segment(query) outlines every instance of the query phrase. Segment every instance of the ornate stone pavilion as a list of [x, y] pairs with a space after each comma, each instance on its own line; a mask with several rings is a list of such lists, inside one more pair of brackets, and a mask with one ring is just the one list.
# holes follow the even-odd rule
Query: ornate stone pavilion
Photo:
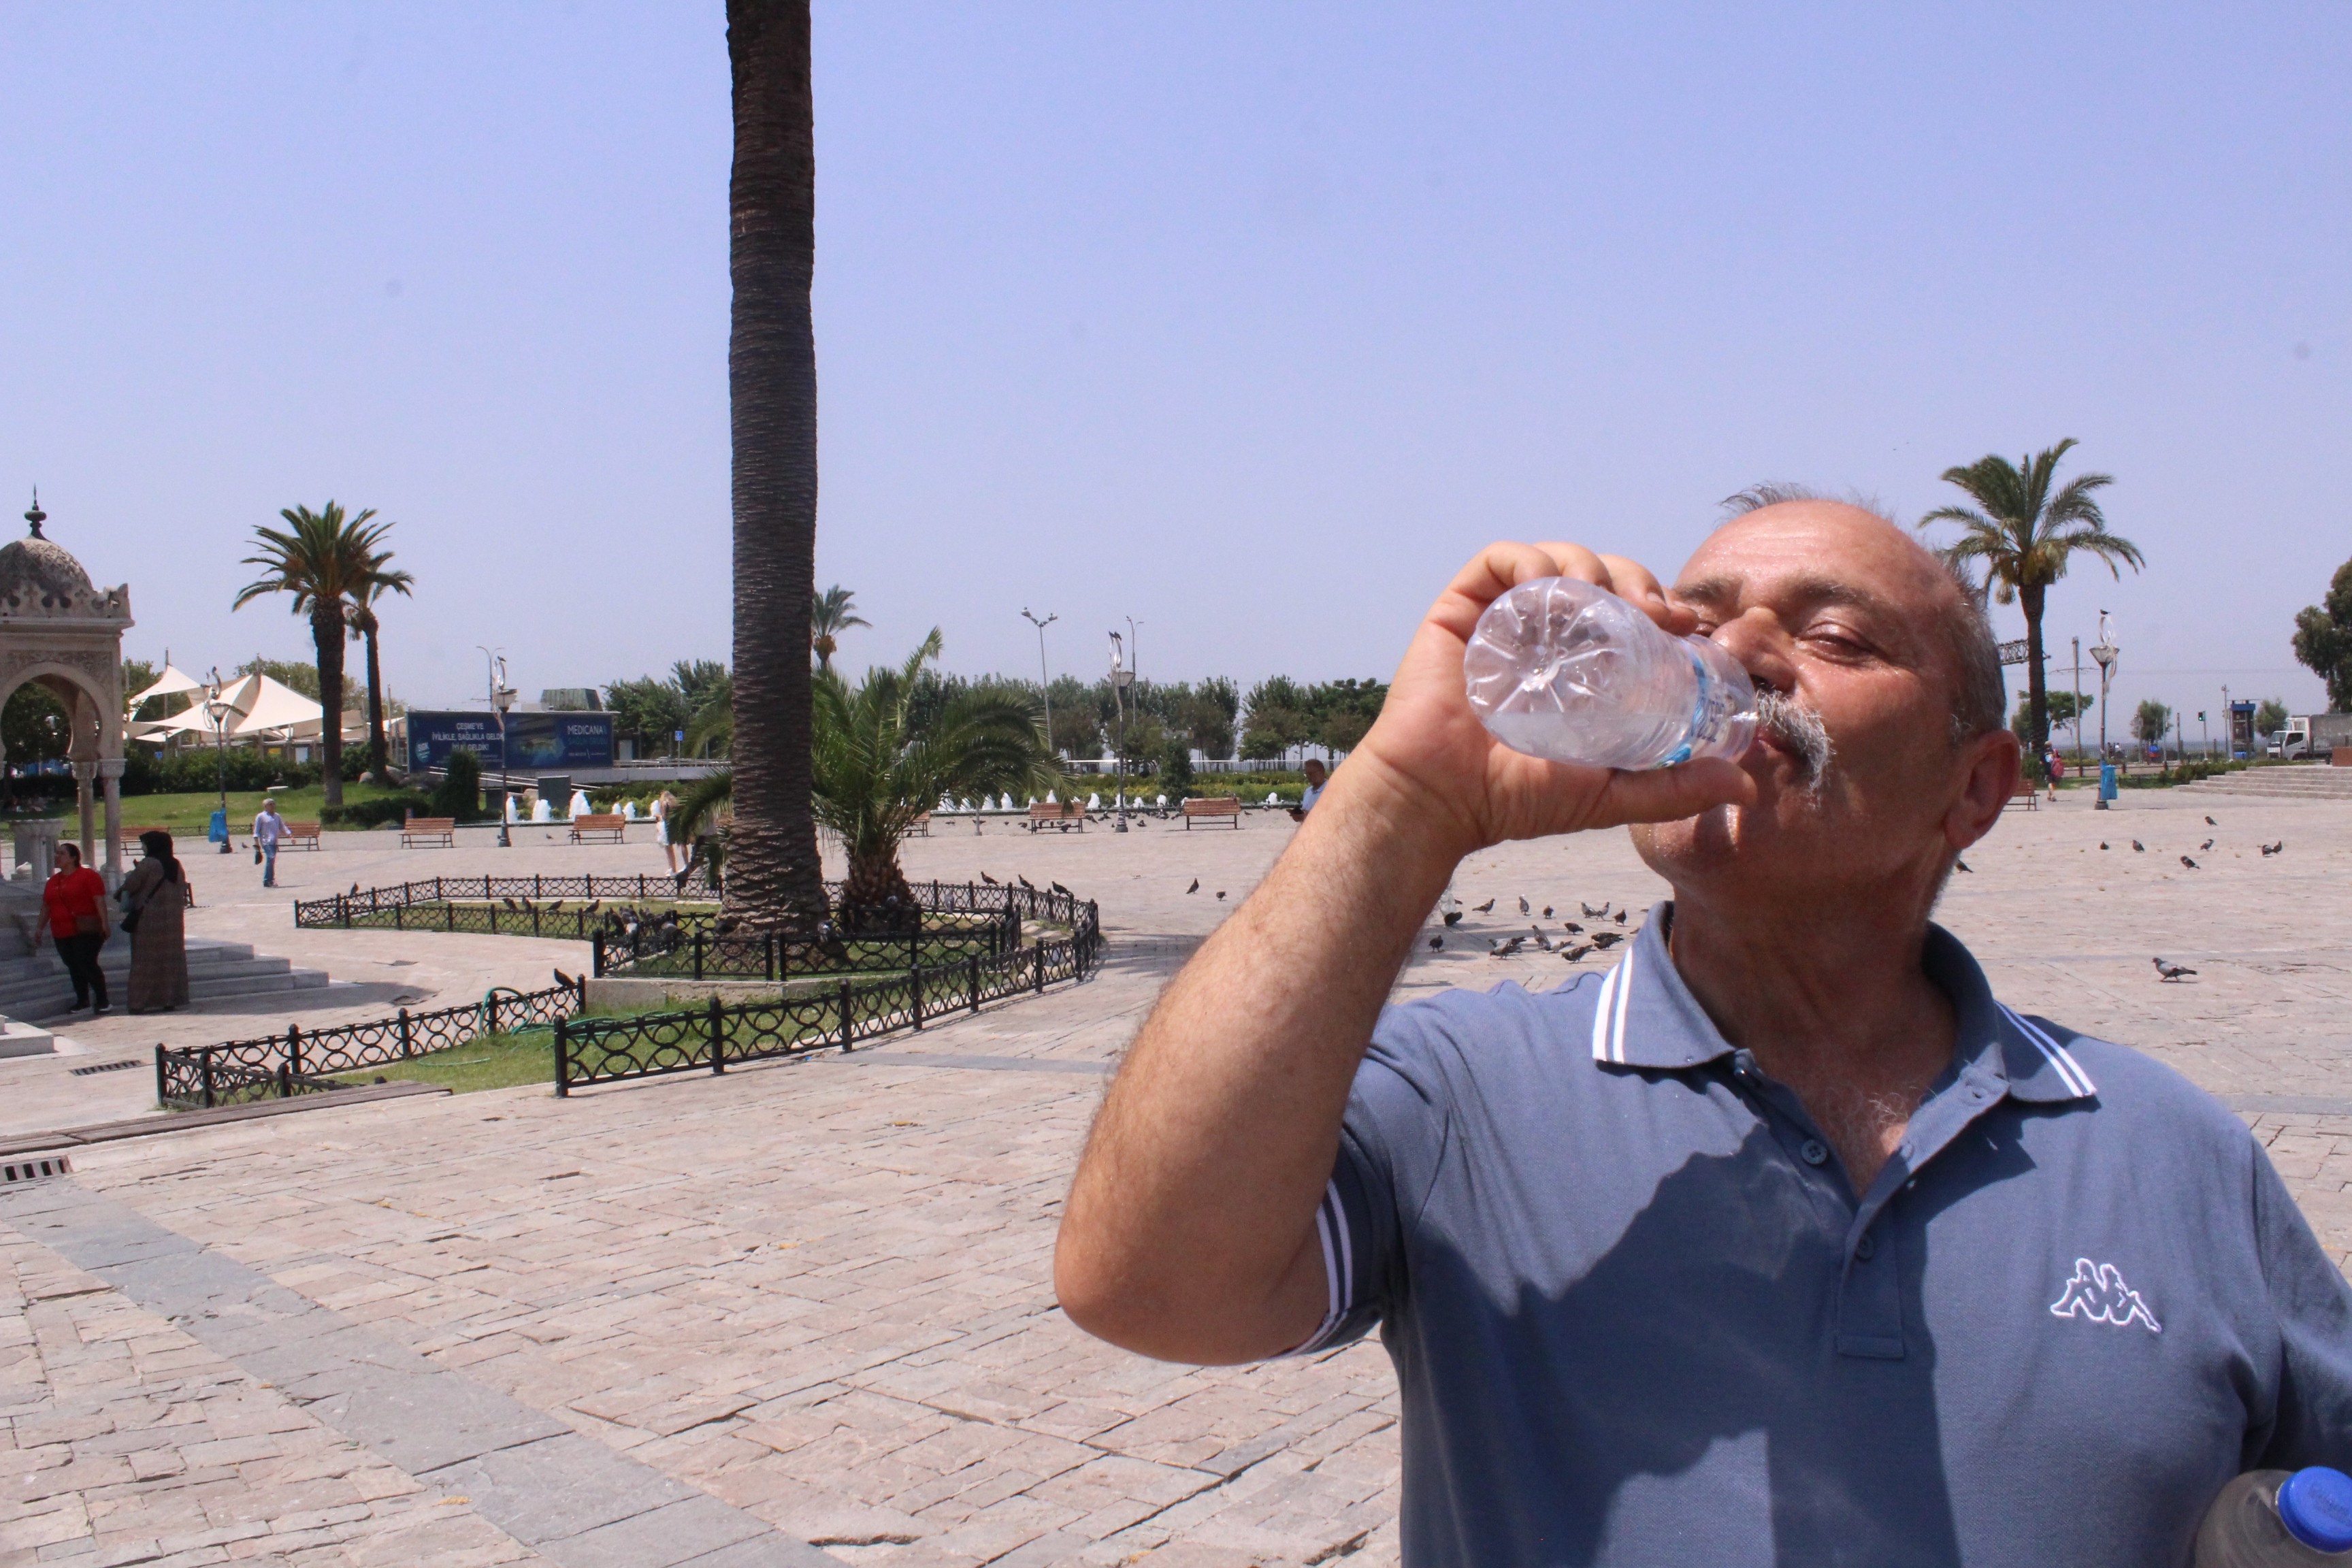
[[[120, 882], [120, 783], [124, 768], [125, 729], [121, 636], [132, 623], [127, 585], [98, 589], [76, 558], [41, 532], [46, 517], [36, 496], [26, 514], [30, 533], [0, 548], [0, 703], [27, 681], [38, 683], [58, 699], [71, 718], [68, 753], [77, 786], [79, 844], [84, 865], [101, 865], [110, 889]], [[98, 845], [93, 783], [103, 787], [103, 862], [93, 855]]]

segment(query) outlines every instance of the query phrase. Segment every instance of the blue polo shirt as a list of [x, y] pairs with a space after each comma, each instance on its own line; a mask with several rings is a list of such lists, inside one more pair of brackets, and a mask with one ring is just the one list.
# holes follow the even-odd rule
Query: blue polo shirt
[[2065, 1564], [2072, 1568], [2187, 1564], [2199, 1519], [2228, 1478], [2251, 1468], [2352, 1464], [2352, 1297], [2243, 1123], [2177, 1074], [2137, 1053], [2002, 1007], [1958, 941], [1931, 928], [1926, 964], [1958, 1015], [1956, 1055], [1870, 1190], [1857, 1194], [1801, 1102], [1725, 1041], [1680, 980], [1664, 943], [1672, 906], [1661, 905], [1614, 971], [1549, 992], [1452, 993], [1385, 1011], [1349, 1100], [1338, 1165], [1318, 1219], [1332, 1294], [1311, 1352], [1380, 1328], [1402, 1386], [1403, 1560], [1410, 1565]]

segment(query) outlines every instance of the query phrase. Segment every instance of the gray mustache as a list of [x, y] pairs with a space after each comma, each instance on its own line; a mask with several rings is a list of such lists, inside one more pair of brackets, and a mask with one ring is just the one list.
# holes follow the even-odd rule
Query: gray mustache
[[1818, 783], [1832, 760], [1832, 743], [1819, 714], [1776, 690], [1759, 691], [1757, 705], [1759, 727], [1767, 736], [1801, 758], [1807, 783]]

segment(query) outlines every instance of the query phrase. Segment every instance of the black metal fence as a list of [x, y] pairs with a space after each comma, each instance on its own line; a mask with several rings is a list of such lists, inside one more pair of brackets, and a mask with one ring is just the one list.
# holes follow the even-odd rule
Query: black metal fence
[[487, 1036], [562, 1021], [580, 1010], [582, 987], [561, 985], [532, 993], [494, 991], [478, 1003], [425, 1012], [400, 1010], [396, 1016], [306, 1031], [296, 1025], [278, 1034], [204, 1047], [154, 1049], [158, 1102], [166, 1109], [197, 1109], [344, 1088], [333, 1077], [442, 1051]]
[[654, 874], [623, 876], [437, 877], [295, 902], [294, 910], [297, 928], [436, 930], [486, 934], [531, 935], [586, 941], [604, 911], [589, 907], [609, 901], [643, 904], [661, 900], [715, 901], [717, 896], [698, 868], [688, 878]]
[[695, 1071], [722, 1074], [730, 1065], [835, 1048], [850, 1051], [861, 1040], [910, 1029], [1011, 996], [1087, 977], [1099, 958], [1100, 936], [1089, 904], [1073, 937], [985, 957], [974, 952], [959, 962], [917, 966], [903, 973], [807, 988], [779, 999], [726, 1005], [714, 997], [701, 1007], [620, 1017], [573, 1017], [556, 1024], [556, 1095], [587, 1084]]

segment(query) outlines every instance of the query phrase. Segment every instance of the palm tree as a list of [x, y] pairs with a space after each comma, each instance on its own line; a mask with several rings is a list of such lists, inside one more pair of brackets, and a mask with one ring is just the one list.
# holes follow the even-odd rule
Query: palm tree
[[1940, 507], [1920, 518], [1917, 527], [1948, 520], [1962, 524], [1962, 536], [1941, 552], [1957, 566], [1981, 561], [1986, 570], [1985, 585], [2000, 604], [2020, 603], [2026, 623], [2032, 753], [2038, 757], [2047, 742], [2049, 721], [2042, 628], [2048, 587], [2066, 574], [2072, 555], [2081, 552], [2101, 559], [2119, 579], [2118, 562], [2141, 569], [2144, 555], [2134, 543], [2110, 532], [2094, 492], [2115, 482], [2104, 473], [2079, 474], [2053, 495], [2051, 488], [2057, 462], [2078, 442], [2070, 437], [2015, 466], [1998, 455], [1988, 455], [1973, 464], [1947, 469], [1940, 478], [1966, 491], [1978, 505]]
[[[1024, 696], [988, 689], [961, 690], [919, 728], [912, 722], [919, 678], [941, 647], [936, 628], [901, 667], [876, 668], [854, 689], [829, 669], [814, 676], [813, 774], [814, 818], [842, 839], [849, 866], [838, 920], [850, 933], [889, 928], [915, 910], [913, 893], [897, 859], [899, 847], [913, 823], [944, 798], [1011, 792], [1035, 795], [1067, 784]], [[707, 868], [722, 864], [727, 839], [740, 832], [740, 816], [726, 839], [709, 832], [715, 816], [734, 787], [726, 773], [698, 783], [672, 816], [673, 831], [695, 847], [694, 854]]]
[[821, 670], [831, 671], [831, 658], [836, 650], [838, 635], [852, 626], [870, 626], [870, 623], [854, 613], [854, 593], [836, 584], [814, 598], [811, 617], [812, 646]]
[[911, 825], [943, 798], [1009, 792], [1037, 795], [1066, 784], [1026, 698], [985, 688], [958, 692], [919, 731], [909, 725], [909, 708], [925, 665], [940, 656], [942, 637], [935, 627], [902, 667], [874, 668], [854, 690], [831, 670], [819, 672], [814, 686], [814, 788], [816, 820], [841, 837], [848, 863], [840, 919], [845, 930], [861, 931], [885, 920], [885, 907], [913, 910], [913, 894], [898, 864], [898, 850]]
[[725, 900], [730, 913], [750, 929], [812, 932], [827, 915], [811, 800], [811, 633], [817, 494], [816, 379], [811, 297], [814, 266], [814, 140], [809, 0], [728, 0], [728, 40], [733, 87], [734, 157], [730, 187], [732, 304], [730, 352], [733, 520], [734, 811]]
[[280, 510], [291, 531], [256, 527], [261, 551], [241, 563], [263, 568], [265, 575], [238, 592], [233, 609], [262, 595], [280, 592], [293, 595], [292, 613], [309, 616], [320, 679], [325, 805], [341, 803], [341, 763], [347, 605], [357, 601], [386, 552], [378, 548], [390, 524], [370, 522], [375, 512], [370, 508], [347, 520], [341, 507], [331, 499], [318, 514], [300, 505]]
[[372, 605], [378, 598], [394, 592], [408, 597], [415, 578], [404, 570], [386, 570], [393, 554], [387, 551], [375, 555], [350, 605], [348, 615], [352, 637], [364, 643], [369, 733], [369, 773], [381, 784], [388, 775], [388, 755], [379, 651], [380, 621]]

